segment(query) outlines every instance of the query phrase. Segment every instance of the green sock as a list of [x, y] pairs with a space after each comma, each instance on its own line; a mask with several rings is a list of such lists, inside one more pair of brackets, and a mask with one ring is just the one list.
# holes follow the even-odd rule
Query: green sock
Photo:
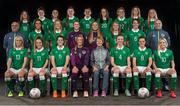
[[46, 83], [45, 80], [40, 80], [40, 89], [42, 93], [44, 92], [46, 87]]
[[158, 90], [162, 88], [161, 87], [160, 77], [155, 77], [155, 85]]
[[113, 77], [114, 89], [115, 90], [119, 90], [119, 77]]
[[133, 76], [134, 80], [134, 88], [135, 90], [139, 90], [139, 77], [136, 75]]
[[124, 89], [129, 89], [131, 81], [131, 78], [133, 77], [126, 77], [126, 83], [125, 87], [127, 88]]
[[170, 78], [170, 85], [172, 90], [176, 90], [176, 83], [177, 79], [175, 78]]
[[32, 81], [28, 81], [28, 87], [30, 91], [33, 87], [34, 89], [35, 84], [34, 83], [34, 78]]
[[150, 91], [151, 87], [151, 75], [146, 75], [146, 86], [149, 91]]
[[14, 86], [13, 85], [12, 80], [8, 81], [6, 81], [7, 86], [10, 91], [13, 91], [14, 90]]
[[57, 90], [57, 78], [55, 77], [51, 77], [51, 82], [53, 90]]
[[67, 77], [62, 77], [61, 83], [62, 87], [61, 85], [61, 90], [66, 90], [67, 88]]

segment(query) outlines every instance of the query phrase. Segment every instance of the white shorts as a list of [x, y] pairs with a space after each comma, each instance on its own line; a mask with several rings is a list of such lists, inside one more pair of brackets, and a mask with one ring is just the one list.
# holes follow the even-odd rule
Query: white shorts
[[[42, 68], [33, 68], [33, 70], [36, 74], [40, 74], [39, 73], [41, 69]], [[48, 69], [46, 67], [45, 70], [46, 74], [48, 71]]]
[[[17, 69], [19, 70], [12, 68], [10, 68], [10, 71], [14, 73], [15, 75], [20, 74], [18, 73], [22, 70], [21, 69]], [[26, 74], [27, 73], [27, 69], [25, 69]]]
[[146, 68], [147, 67], [141, 66], [137, 66], [138, 70], [139, 73], [143, 73]]
[[127, 66], [118, 66], [119, 69], [122, 74], [125, 70]]
[[158, 68], [157, 67], [158, 71], [159, 69], [162, 74], [166, 74], [170, 69], [171, 68], [161, 69], [163, 68]]
[[57, 73], [59, 74], [63, 73], [62, 72], [63, 67], [57, 67]]

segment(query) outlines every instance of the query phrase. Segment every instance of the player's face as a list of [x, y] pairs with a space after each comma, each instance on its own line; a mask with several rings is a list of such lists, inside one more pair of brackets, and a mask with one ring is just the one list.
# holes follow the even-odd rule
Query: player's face
[[103, 41], [101, 39], [97, 39], [96, 43], [98, 47], [102, 47]]
[[40, 17], [44, 17], [45, 16], [45, 12], [43, 10], [39, 10], [38, 13], [39, 18]]
[[138, 8], [134, 8], [133, 11], [134, 16], [138, 16], [139, 13]]
[[165, 49], [166, 47], [166, 42], [163, 40], [162, 40], [159, 42], [160, 46], [161, 49]]
[[77, 45], [80, 46], [84, 45], [83, 44], [83, 37], [77, 37], [77, 41], [76, 39], [77, 43]]
[[160, 20], [156, 20], [158, 21], [155, 21], [155, 29], [161, 29], [162, 28], [162, 24]]
[[107, 13], [106, 9], [101, 9], [101, 15], [104, 17], [106, 17]]
[[133, 24], [133, 29], [138, 29], [139, 25], [138, 21], [136, 20], [134, 20], [132, 26]]
[[139, 40], [139, 45], [140, 47], [144, 47], [146, 42], [144, 38], [140, 39]]
[[118, 36], [116, 40], [117, 40], [117, 44], [119, 45], [123, 45], [124, 41], [124, 38], [122, 36]]
[[57, 20], [54, 24], [54, 26], [56, 30], [60, 30], [61, 28], [61, 23], [58, 21]]
[[37, 49], [41, 49], [42, 47], [42, 41], [39, 39], [38, 38], [35, 42], [36, 47]]
[[98, 29], [98, 23], [94, 22], [92, 25], [92, 29], [93, 31], [97, 31]]
[[89, 9], [85, 9], [84, 14], [86, 17], [90, 17], [91, 15], [91, 10]]
[[68, 9], [67, 12], [68, 16], [70, 17], [74, 16], [74, 9]]
[[57, 41], [58, 46], [62, 46], [64, 42], [63, 38], [59, 37]]
[[35, 28], [39, 30], [40, 28], [41, 30], [41, 22], [40, 21], [36, 21], [35, 24]]
[[52, 12], [52, 16], [53, 18], [57, 18], [59, 14], [60, 13], [56, 10], [53, 10]]
[[74, 30], [79, 30], [80, 27], [79, 22], [74, 22]]
[[20, 38], [16, 38], [15, 42], [16, 46], [17, 47], [21, 47], [22, 45], [22, 40]]
[[155, 13], [154, 10], [150, 10], [149, 13], [149, 17], [154, 18], [155, 17]]
[[17, 22], [13, 22], [11, 25], [12, 32], [17, 32], [19, 29], [19, 24]]
[[23, 11], [22, 15], [22, 19], [27, 19], [28, 17], [28, 16], [27, 12]]
[[126, 15], [125, 14], [124, 10], [120, 9], [117, 11], [117, 15], [121, 18], [122, 18]]
[[118, 31], [119, 27], [119, 24], [117, 23], [113, 23], [113, 29], [116, 31]]

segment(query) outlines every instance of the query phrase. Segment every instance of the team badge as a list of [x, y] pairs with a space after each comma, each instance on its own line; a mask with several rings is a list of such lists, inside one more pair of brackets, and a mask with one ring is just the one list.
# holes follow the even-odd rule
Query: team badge
[[148, 55], [148, 52], [145, 52], [145, 55]]
[[152, 37], [155, 37], [157, 35], [153, 34]]
[[165, 33], [164, 35], [162, 32], [161, 37], [165, 37]]
[[86, 54], [86, 50], [82, 50], [82, 54]]

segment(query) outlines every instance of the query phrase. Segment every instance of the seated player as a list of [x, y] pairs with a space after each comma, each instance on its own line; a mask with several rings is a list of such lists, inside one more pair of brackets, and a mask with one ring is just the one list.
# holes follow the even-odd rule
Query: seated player
[[68, 48], [64, 46], [64, 37], [62, 36], [58, 36], [57, 39], [57, 46], [54, 48], [52, 50], [50, 54], [51, 57], [50, 58], [52, 66], [51, 73], [51, 82], [53, 90], [53, 97], [56, 98], [58, 97], [57, 88], [57, 83], [58, 85], [57, 79], [57, 75], [61, 75], [61, 97], [66, 97], [66, 93], [65, 91], [67, 88], [67, 74], [68, 66], [70, 59], [70, 55], [69, 57], [70, 52]]
[[84, 90], [83, 88], [84, 92], [84, 97], [88, 97], [89, 81], [89, 71], [88, 67], [89, 61], [89, 50], [83, 45], [84, 43], [83, 35], [78, 35], [77, 40], [76, 38], [76, 43], [75, 47], [71, 49], [71, 58], [72, 72], [71, 77], [72, 81], [72, 85], [73, 97], [78, 97], [77, 86], [77, 79], [79, 74], [82, 74], [83, 80]]
[[171, 90], [169, 91], [171, 91], [170, 95], [172, 98], [176, 98], [175, 90], [176, 88], [177, 73], [176, 73], [174, 60], [173, 51], [169, 49], [167, 49], [168, 45], [167, 40], [165, 38], [161, 38], [159, 41], [159, 46], [158, 44], [159, 49], [154, 52], [153, 59], [153, 66], [155, 70], [155, 83], [157, 90], [157, 95], [155, 96], [160, 97], [162, 97], [161, 85], [160, 78], [162, 75], [168, 75], [172, 76], [170, 78], [170, 84]]
[[24, 42], [22, 37], [17, 35], [15, 38], [14, 48], [10, 49], [9, 56], [8, 55], [7, 69], [5, 73], [5, 81], [7, 85], [9, 91], [7, 96], [10, 97], [11, 97], [15, 94], [13, 94], [14, 89], [14, 85], [11, 78], [15, 75], [19, 76], [18, 77], [18, 81], [19, 85], [18, 83], [20, 90], [18, 96], [24, 96], [23, 87], [24, 89], [24, 82], [25, 78], [24, 77], [27, 71], [26, 67], [27, 59], [28, 61], [27, 54], [27, 49], [24, 48]]
[[28, 78], [29, 90], [30, 90], [35, 87], [34, 83], [34, 79], [33, 77], [37, 75], [39, 76], [40, 81], [39, 86], [40, 84], [40, 89], [42, 96], [45, 96], [45, 87], [46, 89], [45, 85], [46, 87], [45, 75], [48, 71], [47, 68], [49, 55], [48, 54], [48, 50], [43, 47], [43, 42], [42, 38], [38, 36], [35, 40], [34, 49], [32, 50], [30, 58], [31, 58], [30, 63], [30, 69], [28, 74]]
[[124, 74], [126, 75], [126, 79], [125, 94], [127, 96], [131, 96], [131, 92], [130, 94], [129, 89], [131, 81], [132, 75], [131, 70], [130, 53], [130, 49], [123, 45], [124, 43], [124, 37], [122, 35], [118, 35], [116, 39], [117, 44], [116, 47], [112, 48], [110, 52], [111, 60], [112, 70], [114, 90], [114, 96], [118, 96], [119, 95], [118, 90], [119, 92], [119, 74]]

